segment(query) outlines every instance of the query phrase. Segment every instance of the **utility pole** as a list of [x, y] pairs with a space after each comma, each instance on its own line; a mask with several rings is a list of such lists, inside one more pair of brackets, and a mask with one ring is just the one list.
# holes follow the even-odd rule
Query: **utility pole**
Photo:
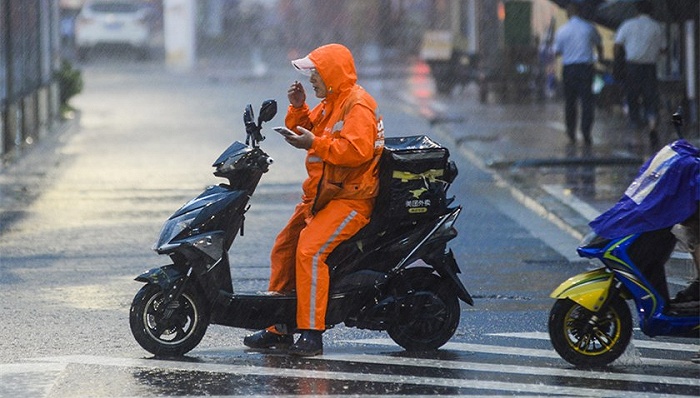
[[164, 20], [164, 41], [166, 60], [167, 65], [179, 70], [190, 70], [194, 65], [196, 58], [196, 13], [195, 0], [164, 0], [163, 4]]

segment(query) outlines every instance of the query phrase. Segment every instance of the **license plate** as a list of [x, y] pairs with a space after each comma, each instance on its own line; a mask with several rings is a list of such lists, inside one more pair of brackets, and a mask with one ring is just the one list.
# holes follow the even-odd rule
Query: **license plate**
[[105, 27], [110, 30], [118, 30], [122, 28], [123, 27], [123, 23], [119, 22], [113, 22], [105, 24]]

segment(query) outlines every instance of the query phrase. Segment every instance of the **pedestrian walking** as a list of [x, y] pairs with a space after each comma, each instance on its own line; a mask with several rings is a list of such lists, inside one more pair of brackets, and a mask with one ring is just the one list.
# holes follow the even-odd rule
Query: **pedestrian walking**
[[[619, 28], [615, 37], [615, 53], [619, 56], [624, 50], [626, 76], [624, 82], [630, 121], [634, 129], [648, 127], [650, 143], [653, 151], [659, 148], [659, 140], [657, 131], [659, 99], [656, 65], [659, 56], [666, 51], [666, 47], [662, 25], [649, 17], [654, 7], [647, 1], [641, 1], [636, 4], [636, 16], [625, 21]], [[640, 99], [643, 109], [639, 107]]]
[[581, 114], [580, 127], [584, 142], [588, 146], [592, 145], [591, 130], [594, 119], [594, 96], [592, 90], [592, 86], [594, 75], [594, 64], [596, 60], [594, 48], [597, 52], [598, 58], [602, 59], [603, 51], [601, 38], [594, 25], [580, 16], [580, 5], [571, 2], [567, 7], [567, 13], [569, 20], [555, 33], [554, 46], [555, 55], [562, 57], [563, 70], [562, 75], [563, 88], [565, 103], [565, 116], [566, 132], [571, 144], [576, 143], [576, 131], [578, 108], [579, 101], [581, 106]]

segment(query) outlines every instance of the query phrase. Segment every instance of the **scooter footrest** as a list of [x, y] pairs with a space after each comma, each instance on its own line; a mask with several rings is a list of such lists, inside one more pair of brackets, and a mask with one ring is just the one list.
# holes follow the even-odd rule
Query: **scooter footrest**
[[664, 311], [667, 315], [676, 316], [700, 316], [700, 301], [691, 301], [689, 302], [673, 303], [667, 307], [668, 308]]

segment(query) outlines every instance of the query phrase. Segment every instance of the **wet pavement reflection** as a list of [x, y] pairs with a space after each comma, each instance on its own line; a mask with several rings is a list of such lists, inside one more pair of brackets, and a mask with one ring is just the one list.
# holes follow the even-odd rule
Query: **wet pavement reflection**
[[[335, 350], [329, 355], [304, 359], [279, 354], [237, 350], [204, 351], [192, 356], [176, 360], [164, 359], [127, 359], [73, 356], [51, 389], [51, 397], [95, 396], [293, 396], [332, 396], [371, 395], [404, 396], [408, 395], [441, 396], [523, 394], [548, 395], [552, 394], [596, 396], [603, 392], [619, 391], [623, 397], [646, 392], [638, 368], [611, 367], [602, 372], [562, 368], [551, 349], [509, 348], [511, 354], [492, 355], [505, 347], [464, 343], [449, 343], [444, 349], [428, 353], [410, 353], [393, 350]], [[652, 367], [659, 374], [646, 376], [657, 393], [665, 394], [692, 395], [698, 384], [688, 377], [693, 370], [679, 368], [673, 373], [670, 367], [665, 375], [661, 367]], [[522, 355], [534, 358], [540, 355], [543, 359], [524, 366]]]

